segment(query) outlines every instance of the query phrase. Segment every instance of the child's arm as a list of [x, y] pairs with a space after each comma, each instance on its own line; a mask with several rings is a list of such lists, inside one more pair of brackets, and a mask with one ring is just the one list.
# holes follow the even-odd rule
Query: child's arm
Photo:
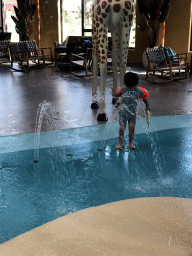
[[148, 104], [148, 99], [146, 98], [147, 99], [143, 99], [144, 104], [145, 102], [146, 107], [146, 111], [149, 110], [150, 112], [149, 102]]
[[113, 93], [115, 94], [111, 94], [115, 97], [119, 97], [122, 96], [117, 93]]
[[112, 87], [111, 92], [112, 96], [116, 97], [120, 97], [121, 96], [120, 89], [122, 88], [119, 88], [117, 92], [114, 92]]
[[147, 98], [149, 97], [149, 93], [146, 89], [142, 87], [137, 87], [143, 91], [143, 96], [139, 99], [142, 99], [146, 106], [146, 111], [149, 110], [150, 112], [149, 102], [148, 104], [148, 99]]

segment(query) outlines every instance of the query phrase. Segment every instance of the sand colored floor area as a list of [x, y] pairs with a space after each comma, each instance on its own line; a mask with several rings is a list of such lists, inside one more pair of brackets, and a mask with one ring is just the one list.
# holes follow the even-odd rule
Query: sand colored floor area
[[167, 197], [160, 197], [158, 198], [141, 198], [122, 201], [112, 203], [79, 211], [57, 219], [44, 225], [19, 236], [1, 245], [0, 246], [0, 255], [3, 256], [41, 256], [54, 256], [81, 255], [85, 256], [96, 255], [120, 255], [141, 256], [147, 255], [157, 256], [161, 255], [165, 256], [180, 255], [192, 256], [192, 200], [179, 198]]

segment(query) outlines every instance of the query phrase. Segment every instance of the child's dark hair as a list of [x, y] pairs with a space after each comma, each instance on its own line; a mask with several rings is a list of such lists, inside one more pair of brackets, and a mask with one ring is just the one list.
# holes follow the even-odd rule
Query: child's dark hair
[[138, 75], [136, 73], [130, 72], [126, 72], [124, 78], [124, 83], [126, 86], [127, 87], [137, 86], [139, 79]]

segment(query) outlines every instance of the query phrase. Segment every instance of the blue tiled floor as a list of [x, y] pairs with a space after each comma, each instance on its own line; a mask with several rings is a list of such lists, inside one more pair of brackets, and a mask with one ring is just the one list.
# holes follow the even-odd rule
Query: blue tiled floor
[[[109, 139], [118, 137], [118, 132], [119, 126], [118, 122], [114, 123], [104, 124], [94, 126], [70, 129], [67, 129], [55, 131], [41, 132], [39, 147], [43, 148], [76, 144]], [[35, 141], [37, 137], [35, 133], [27, 133], [14, 136], [5, 136], [0, 137], [0, 153], [6, 153], [24, 150], [33, 149], [35, 148]], [[151, 124], [149, 132], [153, 132], [170, 129], [179, 128], [192, 127], [192, 115], [174, 115], [172, 116], [160, 116], [152, 117]], [[138, 134], [142, 133], [146, 133], [147, 129], [147, 124], [145, 118], [137, 119], [136, 129], [135, 133]], [[128, 135], [128, 130], [126, 128], [125, 135]]]
[[[192, 120], [191, 115], [152, 117], [150, 132], [146, 134], [147, 127], [145, 119], [137, 119], [135, 142], [137, 150], [131, 152], [127, 147], [128, 138], [126, 133], [123, 151], [117, 151], [116, 147], [118, 140], [118, 123], [41, 133], [38, 150], [35, 142], [37, 134], [27, 134], [0, 138], [1, 151], [0, 188], [0, 243], [4, 242], [20, 234], [66, 214], [90, 207], [125, 199], [143, 197], [169, 196], [187, 198], [192, 198], [192, 165], [191, 161], [192, 155], [192, 130], [191, 126]], [[39, 163], [33, 163], [38, 157]]]

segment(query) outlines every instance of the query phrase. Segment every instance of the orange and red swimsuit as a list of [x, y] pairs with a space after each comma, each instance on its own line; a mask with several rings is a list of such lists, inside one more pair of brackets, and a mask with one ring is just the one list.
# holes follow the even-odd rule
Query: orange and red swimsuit
[[127, 121], [130, 122], [136, 123], [136, 110], [138, 99], [142, 99], [142, 100], [146, 99], [149, 95], [148, 91], [145, 88], [136, 86], [133, 90], [130, 90], [126, 87], [122, 87], [118, 89], [117, 94], [122, 97], [122, 101], [119, 113], [119, 122], [125, 124], [126, 124]]

